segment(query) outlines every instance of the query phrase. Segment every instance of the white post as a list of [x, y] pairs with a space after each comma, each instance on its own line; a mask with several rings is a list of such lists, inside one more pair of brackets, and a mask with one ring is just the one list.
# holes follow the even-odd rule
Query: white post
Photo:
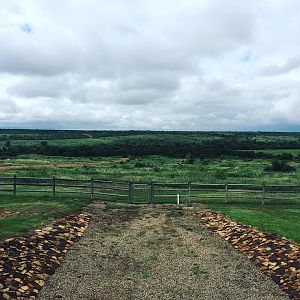
[[180, 196], [181, 195], [177, 194], [177, 205], [181, 204], [180, 203]]

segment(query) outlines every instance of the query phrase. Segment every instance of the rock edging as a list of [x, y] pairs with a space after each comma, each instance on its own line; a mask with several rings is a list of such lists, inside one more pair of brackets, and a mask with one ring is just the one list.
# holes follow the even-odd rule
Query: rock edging
[[240, 224], [223, 215], [211, 210], [205, 210], [196, 214], [199, 218], [200, 217], [207, 227], [216, 232], [251, 260], [255, 262], [262, 272], [272, 278], [275, 283], [279, 285], [282, 290], [288, 294], [291, 299], [300, 299], [300, 246], [285, 238], [281, 238], [269, 233], [259, 231], [253, 227]]
[[20, 299], [25, 300], [29, 299], [34, 300], [43, 286], [48, 276], [53, 274], [62, 261], [64, 256], [72, 245], [81, 237], [88, 226], [89, 222], [89, 216], [84, 214], [73, 214], [55, 221], [49, 225], [33, 231], [23, 236], [7, 239], [0, 243], [0, 300]]

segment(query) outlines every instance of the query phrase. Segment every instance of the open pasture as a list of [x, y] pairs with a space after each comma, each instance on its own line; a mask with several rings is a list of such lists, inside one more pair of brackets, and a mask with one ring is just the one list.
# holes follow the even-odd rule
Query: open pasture
[[257, 153], [263, 153], [276, 155], [283, 154], [290, 154], [296, 156], [300, 155], [300, 149], [264, 149], [260, 150], [253, 150]]
[[[0, 146], [2, 150], [0, 162], [0, 177], [34, 177], [88, 180], [109, 180], [139, 183], [146, 183], [145, 187], [134, 186], [133, 202], [147, 202], [149, 198], [149, 183], [184, 183], [221, 184], [253, 184], [259, 187], [258, 193], [247, 196], [247, 203], [241, 203], [240, 199], [233, 197], [233, 191], [229, 190], [229, 204], [223, 207], [224, 191], [221, 187], [219, 199], [206, 198], [192, 189], [191, 194], [202, 203], [219, 205], [234, 217], [242, 216], [241, 221], [268, 230], [267, 224], [272, 219], [283, 227], [277, 233], [295, 239], [294, 233], [289, 234], [289, 229], [275, 216], [280, 215], [280, 210], [294, 203], [284, 194], [278, 194], [279, 201], [269, 203], [267, 198], [265, 207], [261, 207], [262, 189], [263, 184], [276, 186], [281, 185], [300, 186], [300, 161], [296, 156], [300, 151], [300, 133], [226, 132], [162, 132], [140, 131], [86, 131], [0, 130]], [[10, 197], [11, 193], [1, 196], [0, 205], [1, 210], [9, 209], [9, 202], [17, 207], [11, 209], [21, 212], [16, 215], [6, 214], [2, 220], [6, 233], [2, 233], [2, 237], [13, 235], [35, 226], [48, 219], [82, 208], [91, 201], [88, 194], [81, 196], [70, 194], [60, 195], [58, 190], [57, 198], [52, 199], [50, 186], [50, 193], [18, 194], [15, 203]], [[248, 158], [236, 155], [236, 150], [263, 152], [276, 155], [284, 153], [294, 154], [294, 158], [285, 161], [295, 168], [295, 172], [271, 172], [266, 170], [271, 164], [272, 159], [259, 157]], [[176, 194], [180, 193], [180, 202], [188, 203], [188, 189], [169, 192], [156, 188], [156, 201], [176, 203]], [[19, 217], [23, 224], [32, 224], [21, 228], [13, 228], [10, 233], [8, 227], [14, 227]], [[275, 204], [278, 209], [272, 210], [275, 215], [259, 215]], [[298, 224], [297, 219], [289, 210], [285, 210], [288, 219]], [[32, 210], [23, 211], [23, 202], [33, 206]], [[116, 195], [114, 201], [127, 201], [126, 198]], [[249, 205], [253, 205], [253, 210], [248, 211]], [[262, 224], [262, 220], [269, 220]], [[107, 200], [103, 195], [102, 200]]]
[[121, 158], [121, 156], [88, 158], [82, 157], [62, 157], [35, 155], [29, 154], [7, 159], [0, 160], [0, 176], [11, 176], [16, 175], [20, 177], [50, 177], [55, 176], [59, 178], [88, 179], [92, 177], [96, 179], [100, 179], [123, 180], [137, 182], [177, 182], [226, 183], [279, 184], [286, 184], [297, 185], [300, 181], [300, 161], [295, 159], [289, 163], [296, 168], [295, 172], [286, 173], [278, 172], [268, 172], [264, 169], [271, 165], [271, 161], [267, 159], [244, 159], [232, 157], [219, 157], [203, 159], [198, 158], [194, 158], [191, 164], [188, 158], [176, 158], [158, 155], [153, 156]]

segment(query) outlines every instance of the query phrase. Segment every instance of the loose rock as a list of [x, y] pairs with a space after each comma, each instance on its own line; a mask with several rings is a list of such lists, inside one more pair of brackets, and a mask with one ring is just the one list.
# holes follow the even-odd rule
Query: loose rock
[[69, 248], [80, 238], [87, 227], [89, 222], [89, 216], [84, 214], [74, 214], [55, 221], [49, 226], [36, 230], [26, 235], [14, 238], [7, 239], [0, 243], [0, 300], [5, 299], [35, 299], [40, 289], [43, 287], [48, 276], [53, 274], [57, 266], [59, 266]]
[[238, 223], [223, 215], [208, 209], [197, 213], [196, 216], [200, 217], [203, 222], [205, 222], [206, 226], [216, 232], [231, 244], [235, 248], [244, 254], [258, 266], [260, 270], [273, 279], [274, 282], [280, 286], [282, 290], [288, 294], [291, 299], [300, 299], [300, 246], [285, 238], [282, 238], [270, 233], [261, 232], [250, 226], [246, 226]]

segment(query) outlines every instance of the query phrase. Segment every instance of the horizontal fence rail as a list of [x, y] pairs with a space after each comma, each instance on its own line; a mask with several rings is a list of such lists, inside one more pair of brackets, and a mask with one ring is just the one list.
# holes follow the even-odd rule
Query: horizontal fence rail
[[103, 200], [118, 201], [133, 203], [178, 203], [182, 204], [205, 203], [238, 203], [244, 201], [251, 203], [255, 202], [263, 205], [270, 202], [288, 201], [292, 203], [300, 203], [300, 186], [293, 185], [237, 184], [228, 183], [218, 184], [188, 183], [159, 183], [155, 182], [141, 183], [108, 180], [92, 179], [66, 179], [53, 177], [51, 178], [42, 178], [20, 177], [15, 176], [11, 177], [0, 177], [0, 194], [9, 194], [15, 197], [18, 195], [24, 195], [32, 193], [39, 193], [52, 196], [54, 198], [61, 194], [86, 195]]

